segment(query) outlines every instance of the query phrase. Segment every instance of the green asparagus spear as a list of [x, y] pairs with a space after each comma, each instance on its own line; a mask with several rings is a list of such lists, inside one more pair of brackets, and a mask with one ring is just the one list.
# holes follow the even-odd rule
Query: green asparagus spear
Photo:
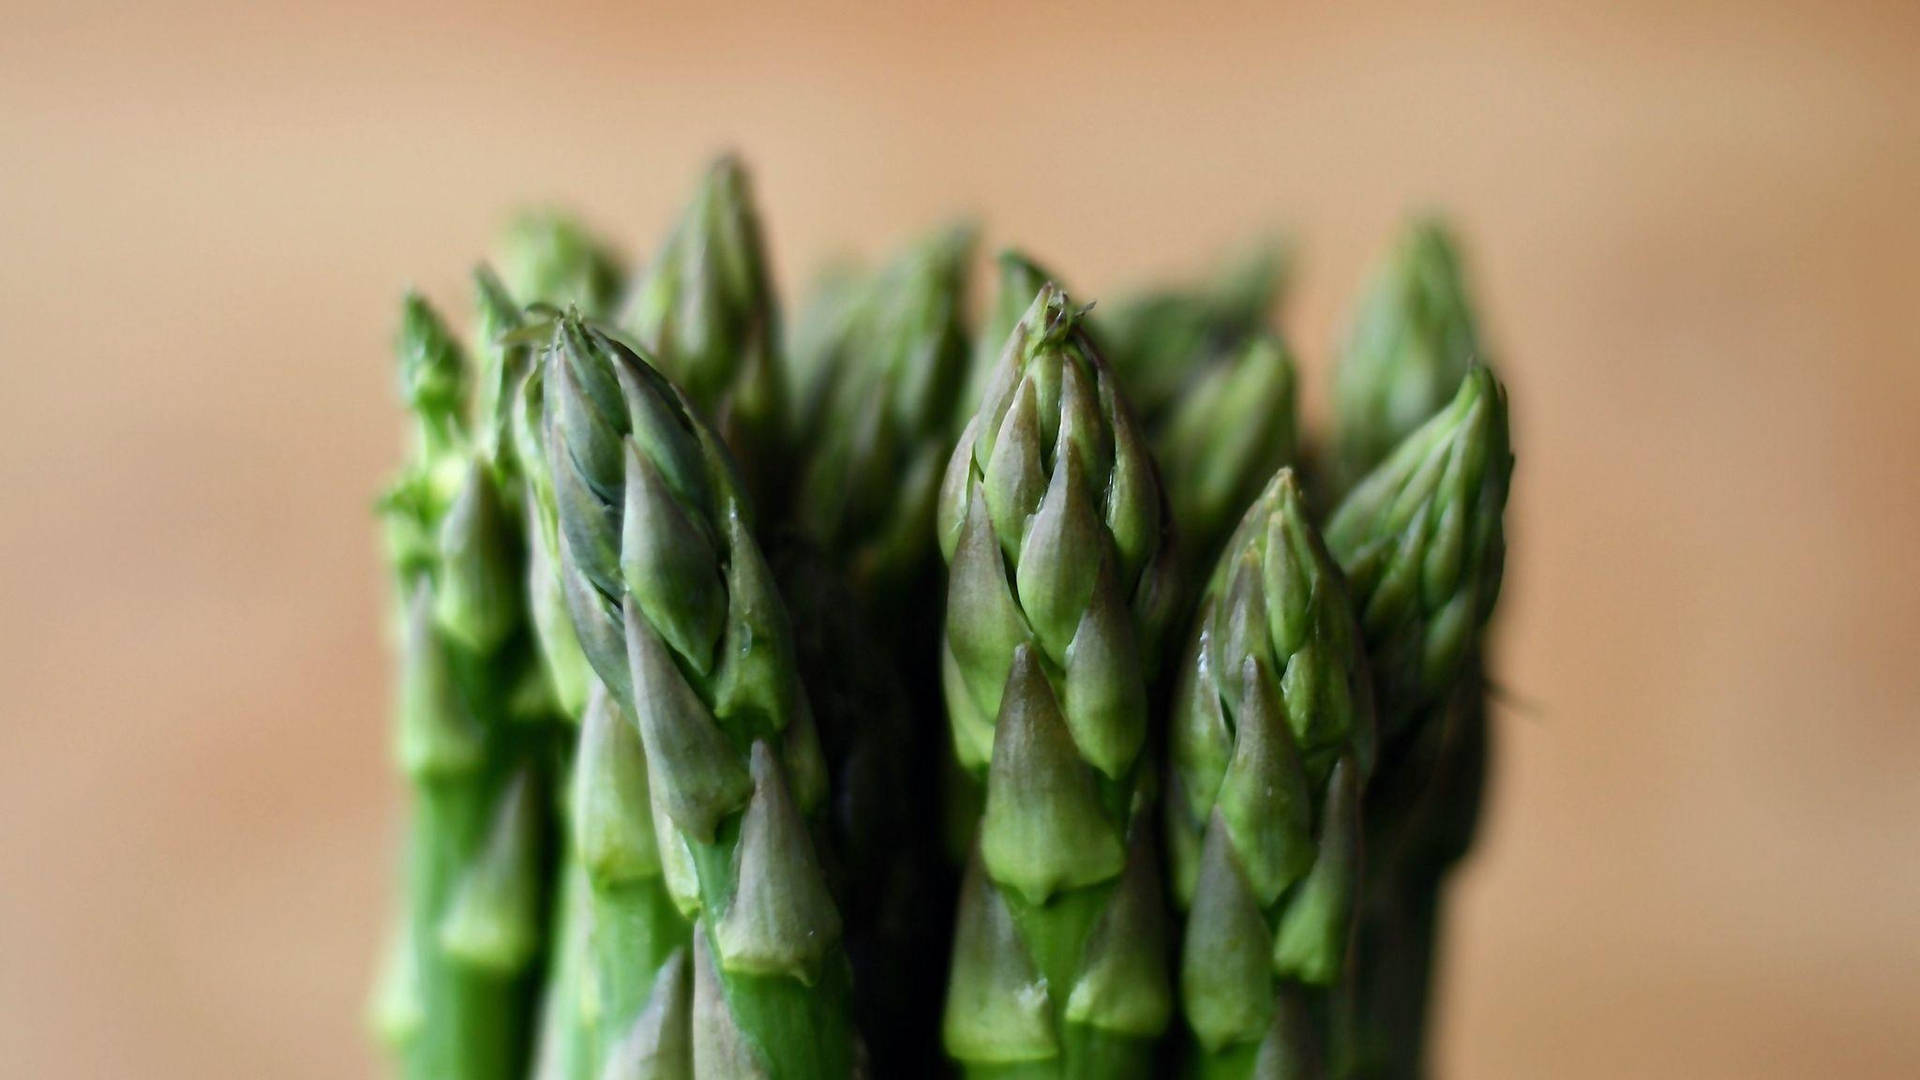
[[531, 661], [519, 591], [520, 540], [494, 461], [473, 454], [466, 415], [466, 360], [447, 328], [422, 298], [410, 294], [404, 308], [399, 350], [403, 395], [416, 420], [414, 457], [384, 502], [390, 553], [404, 602], [398, 758], [414, 789], [405, 925], [382, 997], [380, 1026], [395, 1050], [403, 1076], [456, 1080], [518, 1076], [527, 1066], [535, 995], [534, 960], [542, 945], [545, 889], [543, 859], [548, 824], [542, 767], [547, 734], [515, 713]]
[[578, 221], [561, 212], [543, 209], [522, 211], [509, 224], [498, 246], [497, 259], [506, 291], [526, 302], [576, 307], [595, 318], [610, 315], [619, 298], [626, 274], [619, 256]]
[[622, 323], [688, 397], [699, 415], [709, 418], [745, 472], [750, 491], [763, 504], [772, 506], [786, 478], [781, 466], [787, 389], [780, 354], [778, 314], [747, 174], [737, 160], [724, 156], [710, 167], [693, 200], [654, 258], [632, 285]]
[[1294, 459], [1296, 448], [1295, 373], [1291, 355], [1277, 335], [1257, 332], [1203, 362], [1173, 401], [1150, 439], [1164, 477], [1187, 563], [1204, 573], [1213, 563], [1239, 513], [1253, 501], [1274, 472]]
[[[995, 291], [976, 334], [966, 380], [960, 396], [956, 426], [962, 428], [971, 423], [996, 372], [1012, 334], [1042, 288], [1058, 279], [1022, 252], [1011, 249], [1001, 251], [995, 259]], [[942, 802], [943, 846], [953, 867], [965, 866], [983, 796], [972, 773], [960, 767], [953, 755], [942, 753], [937, 762]], [[918, 700], [926, 695], [928, 679], [914, 678], [910, 687]], [[918, 676], [918, 666], [909, 662], [908, 667]], [[930, 681], [937, 684], [941, 676]]]
[[[1269, 240], [1226, 262], [1210, 281], [1196, 287], [1160, 289], [1122, 302], [1095, 318], [1114, 370], [1148, 428], [1158, 428], [1202, 363], [1233, 348], [1251, 336], [1265, 330], [1284, 283], [1289, 256], [1283, 244]], [[1256, 489], [1272, 473], [1270, 468], [1254, 481]]]
[[1512, 468], [1504, 391], [1486, 367], [1473, 367], [1445, 408], [1407, 438], [1343, 500], [1326, 528], [1327, 542], [1349, 577], [1367, 640], [1379, 717], [1379, 764], [1363, 810], [1369, 855], [1349, 1010], [1336, 1020], [1342, 1074], [1357, 1077], [1411, 1078], [1423, 1075], [1424, 1024], [1442, 876], [1468, 845], [1478, 813], [1487, 742], [1479, 652], [1481, 631], [1497, 600], [1504, 561], [1503, 515]]
[[856, 261], [843, 259], [830, 264], [816, 276], [787, 336], [790, 415], [786, 427], [804, 442], [808, 434], [817, 428], [849, 358], [849, 347], [866, 312], [868, 295], [875, 275]]
[[1376, 679], [1383, 761], [1399, 750], [1419, 713], [1443, 701], [1463, 672], [1479, 631], [1497, 601], [1504, 558], [1502, 518], [1511, 472], [1505, 393], [1487, 367], [1476, 367], [1462, 380], [1450, 404], [1412, 434], [1344, 499], [1325, 527], [1326, 540], [1350, 579], [1361, 614]]
[[[555, 561], [556, 521], [537, 428], [539, 394], [531, 347], [537, 339], [525, 329], [525, 318], [497, 276], [485, 265], [475, 272], [481, 383], [475, 416], [481, 440], [494, 447], [519, 483], [527, 541], [526, 594], [530, 619], [545, 675], [544, 687], [562, 732], [553, 770], [561, 855], [554, 876], [556, 897], [551, 916], [550, 949], [535, 1050], [534, 1076], [539, 1080], [597, 1080], [601, 1055], [594, 963], [593, 891], [578, 856], [575, 824], [569, 812], [573, 751], [592, 679], [561, 597]], [[585, 245], [551, 244], [520, 253], [523, 262], [536, 255], [545, 267], [539, 274], [521, 273], [540, 288], [581, 278], [587, 270], [549, 264], [592, 257]], [[511, 235], [504, 246], [511, 255], [525, 230]]]
[[1328, 1013], [1329, 990], [1343, 970], [1359, 878], [1359, 800], [1373, 749], [1371, 690], [1357, 622], [1342, 577], [1308, 518], [1293, 472], [1283, 468], [1249, 509], [1214, 573], [1199, 612], [1196, 635], [1181, 666], [1170, 734], [1170, 785], [1166, 811], [1174, 896], [1185, 917], [1180, 985], [1185, 1017], [1194, 1037], [1190, 1065], [1194, 1076], [1216, 1078], [1324, 1076], [1324, 1051], [1316, 1032]]
[[1385, 458], [1399, 443], [1446, 405], [1473, 362], [1484, 362], [1475, 318], [1465, 287], [1456, 247], [1442, 221], [1428, 219], [1411, 223], [1386, 263], [1377, 270], [1355, 316], [1335, 372], [1334, 402], [1338, 440], [1335, 480], [1340, 492], [1350, 488]]
[[665, 885], [682, 911], [693, 920], [691, 1054], [695, 1075], [706, 1077], [834, 1078], [850, 1076], [855, 1049], [848, 1017], [848, 963], [841, 945], [841, 925], [806, 818], [824, 811], [827, 782], [782, 605], [751, 531], [750, 512], [727, 451], [684, 396], [641, 356], [613, 337], [570, 314], [558, 316], [543, 369], [545, 439], [560, 532], [559, 563], [573, 624], [587, 657], [619, 708], [637, 721]]
[[822, 350], [832, 355], [818, 362], [818, 406], [800, 433], [804, 459], [793, 516], [802, 534], [843, 564], [857, 593], [886, 607], [924, 579], [934, 558], [934, 503], [951, 437], [946, 421], [969, 359], [965, 321], [967, 272], [973, 249], [974, 228], [964, 225], [945, 229], [911, 246], [862, 288], [837, 346]]
[[973, 862], [963, 885], [944, 1026], [946, 1051], [973, 1077], [1145, 1077], [1172, 1008], [1163, 948], [1161, 885], [1146, 812], [1150, 803], [1148, 674], [1167, 606], [1167, 512], [1150, 457], [1108, 370], [1079, 326], [1084, 313], [1051, 285], [1042, 290], [1009, 339], [1000, 369], [954, 453], [941, 493], [940, 537], [951, 568], [944, 669], [951, 734], [959, 763], [985, 787]]

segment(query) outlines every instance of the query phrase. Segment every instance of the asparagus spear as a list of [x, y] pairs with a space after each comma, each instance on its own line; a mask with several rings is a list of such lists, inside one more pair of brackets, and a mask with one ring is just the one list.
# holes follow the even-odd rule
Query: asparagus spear
[[599, 1078], [676, 1080], [691, 1076], [689, 951], [690, 929], [668, 890], [653, 817], [646, 756], [633, 716], [596, 680], [583, 718], [574, 768], [571, 811], [575, 852], [589, 885], [591, 939], [595, 961], [591, 971], [590, 1015], [598, 1033], [595, 1059]]
[[790, 414], [786, 426], [803, 443], [818, 426], [849, 359], [849, 348], [863, 319], [875, 274], [855, 261], [843, 260], [830, 264], [817, 275], [787, 337]]
[[462, 1079], [517, 1076], [526, 1066], [534, 996], [533, 961], [541, 946], [544, 892], [543, 732], [514, 714], [530, 659], [518, 589], [519, 541], [494, 462], [472, 452], [465, 414], [466, 361], [450, 332], [422, 298], [410, 294], [404, 308], [399, 350], [403, 395], [416, 420], [414, 457], [384, 502], [391, 558], [404, 602], [398, 757], [414, 788], [405, 925], [381, 1001], [379, 1024], [395, 1050], [403, 1076]]
[[515, 429], [521, 457], [527, 463], [536, 541], [529, 569], [531, 591], [554, 679], [577, 687], [580, 731], [572, 766], [567, 877], [576, 892], [562, 915], [561, 945], [573, 954], [556, 958], [550, 979], [543, 1052], [541, 1080], [583, 1076], [607, 1080], [678, 1080], [692, 1075], [690, 927], [667, 889], [649, 793], [645, 752], [632, 717], [606, 690], [582, 650], [563, 591], [558, 514], [546, 445], [544, 371], [535, 367], [521, 383]]
[[[535, 1076], [542, 1080], [589, 1080], [622, 1074], [608, 1065], [643, 1005], [630, 1000], [635, 981], [652, 977], [664, 958], [646, 946], [626, 953], [635, 927], [677, 926], [683, 947], [688, 931], [653, 873], [655, 889], [645, 889], [645, 877], [604, 850], [622, 831], [574, 812], [580, 784], [619, 770], [594, 767], [608, 753], [601, 739], [587, 768], [577, 771], [576, 747], [590, 697], [598, 686], [573, 630], [561, 590], [557, 562], [557, 521], [540, 433], [541, 388], [529, 347], [538, 339], [496, 276], [483, 266], [476, 274], [481, 339], [487, 343], [478, 416], [510, 454], [522, 481], [528, 542], [527, 599], [555, 710], [569, 727], [558, 773], [563, 839], [549, 961], [536, 1046]], [[608, 261], [575, 225], [549, 216], [546, 229], [515, 228], [502, 246], [506, 264], [516, 266], [540, 303], [579, 295], [568, 286], [597, 279]], [[652, 830], [642, 802], [645, 836], [632, 844], [650, 845]], [[599, 908], [608, 908], [607, 929], [595, 930]], [[591, 849], [592, 872], [580, 852]], [[583, 827], [599, 826], [592, 836], [583, 836]], [[603, 980], [602, 964], [615, 969]]]
[[859, 291], [837, 345], [820, 350], [834, 355], [819, 362], [817, 406], [800, 433], [805, 457], [793, 516], [802, 534], [845, 566], [856, 593], [881, 603], [883, 628], [891, 622], [888, 602], [924, 579], [934, 558], [934, 503], [951, 437], [946, 422], [967, 363], [966, 282], [975, 230], [965, 225], [943, 229], [906, 249]]
[[[969, 361], [964, 314], [974, 229], [961, 225], [940, 230], [910, 245], [875, 274], [831, 280], [800, 323], [808, 332], [796, 340], [796, 366], [811, 374], [808, 412], [800, 425], [800, 491], [792, 510], [800, 541], [842, 570], [877, 650], [869, 650], [864, 665], [888, 655], [908, 695], [905, 707], [921, 715], [938, 715], [940, 607], [923, 603], [939, 572], [934, 535], [934, 503], [950, 438], [952, 402]], [[938, 739], [906, 739], [895, 766], [923, 790], [939, 784], [943, 755]], [[948, 868], [916, 854], [908, 863], [918, 872], [943, 876]], [[939, 814], [915, 815], [913, 825], [939, 826]], [[935, 903], [926, 917], [945, 926], [941, 903]], [[937, 836], [911, 836], [912, 844], [938, 845]], [[835, 665], [817, 667], [831, 683]], [[924, 965], [937, 976], [941, 964]], [[935, 894], [951, 898], [951, 887]]]
[[683, 912], [693, 919], [691, 1057], [695, 1074], [703, 1077], [831, 1078], [851, 1075], [854, 1045], [848, 1019], [848, 963], [841, 945], [841, 924], [805, 818], [822, 810], [827, 796], [825, 769], [795, 665], [785, 613], [750, 529], [750, 512], [727, 452], [687, 399], [642, 357], [615, 338], [570, 314], [556, 318], [543, 376], [545, 439], [560, 530], [559, 563], [572, 620], [585, 653], [616, 704], [637, 721], [665, 885]]
[[1404, 749], [1420, 712], [1443, 701], [1465, 669], [1478, 633], [1498, 598], [1504, 555], [1502, 520], [1512, 466], [1504, 392], [1488, 368], [1476, 367], [1466, 375], [1448, 406], [1412, 434], [1340, 504], [1326, 526], [1326, 539], [1352, 583], [1376, 674], [1383, 763]]
[[1294, 459], [1296, 448], [1295, 374], [1291, 354], [1277, 335], [1263, 332], [1250, 335], [1201, 363], [1154, 430], [1150, 442], [1162, 470], [1187, 562], [1201, 574], [1211, 567], [1239, 513], [1255, 499], [1273, 472]]
[[[996, 289], [975, 336], [965, 384], [959, 398], [958, 427], [971, 423], [997, 370], [1010, 337], [1044, 285], [1059, 280], [1021, 251], [1010, 249], [1000, 251], [995, 260]], [[937, 762], [942, 802], [943, 846], [953, 867], [965, 865], [984, 796], [972, 774], [961, 767], [954, 756], [942, 753]], [[931, 680], [915, 677], [911, 689], [925, 693], [930, 682], [936, 686], [941, 680], [938, 676]]]
[[1174, 896], [1186, 917], [1180, 979], [1183, 1010], [1194, 1037], [1189, 1066], [1196, 1077], [1227, 1078], [1324, 1076], [1324, 1051], [1316, 1031], [1326, 1020], [1329, 989], [1343, 970], [1359, 874], [1359, 797], [1373, 752], [1371, 692], [1358, 627], [1341, 575], [1309, 520], [1293, 472], [1282, 468], [1248, 510], [1212, 576], [1180, 674], [1170, 734], [1171, 779], [1166, 811]]
[[[1102, 341], [1108, 345], [1111, 363], [1142, 420], [1151, 428], [1159, 426], [1200, 364], [1266, 328], [1285, 279], [1288, 256], [1283, 244], [1268, 240], [1227, 261], [1211, 280], [1197, 287], [1161, 289], [1124, 301], [1097, 319]], [[1270, 468], [1255, 481], [1256, 487], [1272, 474]]]
[[1347, 490], [1381, 462], [1398, 444], [1445, 405], [1472, 364], [1483, 360], [1475, 317], [1466, 292], [1457, 249], [1442, 221], [1430, 219], [1410, 223], [1387, 262], [1377, 270], [1356, 314], [1336, 368], [1333, 393], [1338, 439], [1335, 480], [1339, 491]]
[[1504, 559], [1503, 515], [1512, 466], [1504, 391], [1486, 367], [1474, 367], [1462, 380], [1450, 404], [1408, 437], [1345, 498], [1327, 525], [1326, 540], [1351, 581], [1371, 657], [1379, 722], [1379, 765], [1364, 808], [1369, 857], [1350, 1012], [1338, 1018], [1343, 1073], [1368, 1078], [1422, 1076], [1425, 1007], [1442, 875], [1470, 842], [1485, 767], [1486, 725], [1479, 665], [1479, 635], [1497, 600]]
[[503, 283], [510, 294], [530, 303], [544, 303], [559, 307], [574, 306], [596, 318], [610, 315], [619, 298], [625, 275], [620, 256], [571, 216], [551, 209], [529, 209], [513, 217], [498, 246], [497, 258]]
[[750, 492], [769, 506], [784, 492], [781, 465], [787, 390], [779, 352], [777, 309], [747, 175], [737, 159], [722, 157], [709, 168], [693, 200], [645, 271], [633, 282], [622, 322], [668, 377], [681, 387], [699, 414], [709, 418], [747, 474]]
[[951, 570], [944, 667], [951, 736], [960, 765], [984, 785], [985, 801], [961, 899], [944, 1027], [945, 1046], [970, 1077], [1147, 1077], [1171, 1008], [1163, 948], [1161, 887], [1148, 824], [1148, 670], [1165, 613], [1167, 513], [1150, 458], [1111, 376], [1081, 329], [1082, 312], [1050, 285], [1041, 291], [1009, 339], [1000, 369], [953, 455], [941, 493], [940, 537]]

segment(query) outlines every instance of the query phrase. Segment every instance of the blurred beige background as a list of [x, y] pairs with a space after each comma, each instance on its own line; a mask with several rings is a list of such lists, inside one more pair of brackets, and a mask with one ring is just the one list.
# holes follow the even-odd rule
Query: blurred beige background
[[502, 214], [519, 200], [564, 199], [644, 253], [712, 150], [737, 146], [754, 166], [786, 292], [843, 247], [867, 253], [955, 208], [973, 208], [1096, 294], [1190, 266], [1252, 224], [1294, 227], [1306, 261], [1288, 323], [1321, 403], [1328, 350], [1362, 273], [1406, 208], [1434, 202], [1456, 211], [1513, 391], [1520, 457], [1501, 668], [1520, 705], [1504, 716], [1492, 824], [1458, 898], [1441, 1055], [1449, 1078], [1920, 1076], [1920, 241], [1920, 17], [1911, 3], [1454, 5], [1451, 15], [1360, 3], [1317, 14], [1262, 7], [1001, 5], [642, 12], [623, 4], [548, 4], [539, 12], [365, 3], [12, 4], [0, 17], [0, 1016], [0, 1072], [16, 1077], [342, 1077], [369, 1073], [360, 1005], [385, 911], [400, 788], [387, 766], [381, 575], [368, 503], [399, 446], [387, 353], [398, 289], [411, 280], [451, 302]]

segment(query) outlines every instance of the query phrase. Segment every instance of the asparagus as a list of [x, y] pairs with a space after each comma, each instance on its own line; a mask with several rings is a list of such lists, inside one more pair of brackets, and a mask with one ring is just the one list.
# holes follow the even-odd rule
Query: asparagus
[[787, 337], [790, 414], [786, 426], [802, 444], [821, 422], [821, 417], [849, 359], [850, 346], [863, 319], [874, 275], [855, 261], [843, 260], [828, 265], [817, 275]]
[[1250, 507], [1214, 571], [1181, 670], [1169, 738], [1171, 767], [1166, 814], [1174, 897], [1185, 918], [1179, 990], [1193, 1040], [1191, 1075], [1211, 1078], [1325, 1076], [1318, 1030], [1327, 1016], [1329, 989], [1343, 970], [1359, 874], [1359, 797], [1372, 757], [1372, 703], [1360, 633], [1343, 579], [1311, 523], [1292, 470], [1282, 468]]
[[1497, 601], [1504, 560], [1503, 514], [1512, 466], [1504, 391], [1486, 367], [1473, 367], [1443, 410], [1411, 434], [1343, 500], [1326, 527], [1327, 542], [1351, 582], [1371, 661], [1379, 722], [1379, 766], [1364, 809], [1370, 855], [1355, 965], [1353, 1007], [1339, 1022], [1343, 1073], [1354, 1076], [1415, 1077], [1422, 1075], [1425, 1006], [1441, 877], [1470, 841], [1485, 767], [1486, 727], [1479, 659], [1479, 636]]
[[954, 452], [941, 492], [940, 537], [951, 575], [943, 666], [952, 741], [960, 765], [984, 786], [986, 800], [962, 891], [943, 1032], [946, 1049], [971, 1077], [1117, 1077], [1150, 1075], [1155, 1046], [1172, 1010], [1163, 949], [1161, 887], [1147, 814], [1150, 797], [1147, 675], [1167, 606], [1167, 513], [1150, 458], [1114, 382], [1080, 326], [1084, 313], [1050, 285], [1040, 292], [1010, 337], [995, 379]]
[[[1284, 245], [1269, 240], [1226, 262], [1210, 281], [1198, 287], [1161, 289], [1124, 301], [1098, 320], [1102, 341], [1108, 345], [1112, 365], [1144, 423], [1156, 428], [1175, 404], [1199, 364], [1265, 329], [1284, 283], [1288, 259]], [[1271, 474], [1271, 468], [1254, 480], [1256, 488]]]
[[[691, 955], [691, 1062], [700, 1077], [816, 1078], [850, 1076], [854, 1053], [847, 1006], [849, 975], [839, 920], [805, 817], [823, 810], [828, 781], [796, 667], [786, 615], [750, 529], [750, 513], [733, 466], [718, 437], [694, 415], [694, 404], [629, 346], [572, 314], [558, 315], [543, 369], [545, 441], [559, 525], [559, 564], [574, 628], [590, 662], [617, 706], [638, 723], [663, 881], [681, 911], [695, 921]], [[638, 830], [634, 807], [611, 817]]]
[[1022, 252], [1009, 249], [999, 253], [995, 260], [995, 291], [974, 340], [967, 373], [958, 399], [955, 426], [964, 427], [974, 416], [998, 367], [1005, 343], [1043, 285], [1060, 280]]
[[1351, 581], [1362, 616], [1378, 689], [1383, 762], [1402, 749], [1420, 712], [1443, 701], [1465, 669], [1478, 633], [1497, 601], [1504, 558], [1502, 518], [1512, 467], [1504, 392], [1488, 368], [1478, 366], [1469, 372], [1446, 408], [1412, 434], [1340, 504], [1326, 526], [1326, 540]]
[[561, 871], [571, 892], [558, 936], [566, 953], [555, 958], [548, 989], [540, 1080], [580, 1077], [602, 1080], [674, 1080], [691, 1076], [690, 928], [666, 886], [651, 807], [645, 752], [630, 715], [610, 696], [588, 662], [573, 627], [561, 573], [558, 513], [546, 460], [544, 373], [535, 367], [521, 383], [515, 430], [522, 460], [527, 461], [535, 542], [529, 567], [530, 587], [553, 679], [569, 683], [580, 725], [567, 810], [570, 825], [566, 864]]
[[817, 350], [832, 355], [815, 363], [816, 403], [800, 434], [805, 456], [793, 515], [801, 533], [844, 565], [856, 593], [878, 601], [901, 600], [903, 590], [922, 584], [934, 560], [934, 503], [950, 438], [946, 420], [967, 365], [966, 281], [975, 230], [965, 225], [944, 229], [909, 247], [860, 289], [858, 298], [838, 298], [853, 309], [845, 318], [838, 342]]
[[571, 812], [576, 856], [587, 878], [590, 900], [590, 936], [595, 962], [590, 970], [589, 1015], [597, 1032], [596, 1075], [607, 1080], [673, 1080], [691, 1076], [689, 952], [690, 929], [668, 890], [653, 817], [646, 756], [633, 717], [596, 681], [583, 719], [574, 770]]
[[409, 295], [404, 306], [399, 352], [403, 395], [416, 420], [414, 457], [383, 502], [391, 558], [404, 604], [397, 757], [414, 790], [404, 925], [380, 999], [378, 1024], [395, 1051], [403, 1076], [462, 1079], [517, 1076], [526, 1066], [534, 998], [533, 961], [542, 945], [545, 828], [541, 730], [520, 714], [522, 676], [530, 667], [518, 587], [519, 541], [495, 461], [474, 454], [466, 415], [467, 361], [442, 321], [419, 295]]
[[[632, 944], [632, 927], [671, 926], [681, 920], [659, 886], [648, 891], [644, 877], [604, 849], [619, 832], [575, 811], [579, 786], [617, 770], [594, 767], [603, 750], [579, 770], [575, 749], [596, 682], [573, 630], [557, 570], [557, 521], [540, 433], [541, 389], [530, 346], [540, 341], [497, 277], [484, 267], [476, 273], [481, 338], [492, 347], [483, 371], [480, 415], [515, 463], [522, 481], [529, 552], [526, 571], [529, 612], [557, 713], [569, 727], [567, 752], [561, 755], [559, 815], [565, 824], [547, 976], [536, 1048], [535, 1075], [541, 1080], [588, 1080], [621, 1073], [608, 1066], [642, 1006], [629, 1000], [635, 976], [650, 977], [664, 959], [650, 948], [622, 951]], [[617, 284], [614, 261], [572, 222], [551, 214], [521, 218], [502, 244], [502, 257], [536, 302], [610, 303]], [[608, 912], [605, 929], [596, 929], [596, 915], [603, 906]], [[679, 925], [679, 943], [685, 945], [686, 928]]]
[[622, 322], [665, 374], [683, 390], [699, 414], [709, 418], [747, 474], [750, 492], [769, 505], [784, 491], [781, 465], [787, 390], [780, 356], [777, 312], [758, 221], [744, 168], [734, 158], [722, 157], [709, 168], [693, 200], [644, 272], [633, 282]]
[[1290, 352], [1276, 334], [1262, 332], [1251, 335], [1202, 362], [1152, 433], [1151, 444], [1163, 474], [1187, 561], [1202, 573], [1211, 566], [1239, 513], [1259, 495], [1269, 476], [1296, 457], [1295, 369]]
[[[956, 424], [963, 428], [972, 421], [999, 366], [1007, 341], [1043, 287], [1056, 278], [1024, 253], [1010, 249], [1001, 251], [995, 259], [996, 290], [976, 334], [965, 384], [958, 400], [960, 408]], [[941, 754], [938, 760], [942, 801], [943, 846], [952, 866], [959, 867], [967, 863], [974, 827], [981, 809], [983, 794], [973, 776], [950, 754]], [[914, 689], [925, 691], [941, 682], [937, 673], [932, 679], [916, 678]]]
[[527, 210], [513, 217], [498, 246], [498, 262], [503, 283], [510, 294], [531, 303], [542, 303], [560, 307], [574, 306], [592, 316], [601, 318], [611, 313], [623, 287], [625, 272], [620, 257], [576, 220], [555, 210]]
[[1474, 361], [1483, 361], [1475, 317], [1466, 292], [1456, 247], [1442, 222], [1422, 219], [1409, 225], [1387, 262], [1377, 271], [1360, 304], [1336, 367], [1333, 394], [1338, 437], [1335, 481], [1343, 492], [1380, 463], [1398, 444], [1445, 405]]

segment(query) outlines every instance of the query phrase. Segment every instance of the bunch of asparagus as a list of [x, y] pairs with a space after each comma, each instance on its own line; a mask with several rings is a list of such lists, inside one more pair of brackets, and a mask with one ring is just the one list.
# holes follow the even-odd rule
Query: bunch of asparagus
[[969, 225], [939, 229], [879, 267], [835, 270], [784, 334], [746, 175], [724, 159], [641, 270], [562, 215], [518, 219], [476, 282], [466, 345], [421, 296], [404, 303], [398, 365], [413, 429], [411, 456], [381, 502], [394, 580], [399, 666], [397, 757], [413, 794], [398, 928], [374, 1007], [400, 1075], [441, 1080], [707, 1078], [1419, 1077], [1447, 873], [1472, 843], [1488, 750], [1484, 633], [1499, 591], [1510, 468], [1505, 394], [1482, 355], [1451, 241], [1437, 224], [1414, 225], [1368, 289], [1336, 366], [1334, 440], [1302, 445], [1293, 357], [1273, 325], [1289, 264], [1283, 247], [1263, 244], [1217, 276], [1094, 313], [1024, 254], [1001, 253], [979, 319], [969, 292], [978, 239]]

